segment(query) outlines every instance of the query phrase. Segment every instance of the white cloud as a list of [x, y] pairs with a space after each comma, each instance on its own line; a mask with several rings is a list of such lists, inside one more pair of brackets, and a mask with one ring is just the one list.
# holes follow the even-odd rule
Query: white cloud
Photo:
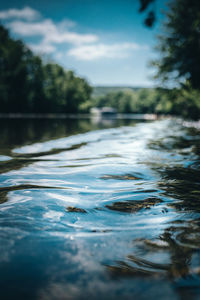
[[41, 44], [34, 44], [30, 43], [28, 44], [29, 48], [30, 48], [35, 52], [44, 53], [45, 55], [45, 53], [49, 54], [55, 52], [56, 52], [56, 47], [53, 45], [43, 42], [39, 43]]
[[29, 7], [24, 7], [24, 8], [20, 10], [21, 9], [10, 9], [2, 11], [0, 11], [0, 19], [5, 20], [13, 18], [24, 19], [28, 21], [31, 21], [37, 19], [39, 16], [40, 18], [40, 13], [37, 11]]
[[45, 35], [50, 34], [55, 31], [55, 27], [52, 21], [47, 19], [43, 21], [34, 23], [29, 23], [22, 21], [13, 21], [9, 23], [8, 22], [8, 27], [14, 32], [22, 36], [28, 36], [41, 35]]
[[82, 45], [73, 48], [69, 50], [67, 54], [74, 57], [79, 60], [93, 60], [101, 58], [120, 58], [127, 57], [133, 51], [141, 49], [147, 49], [147, 47], [145, 46], [141, 46], [135, 43], [122, 43], [120, 44], [114, 44], [110, 45], [102, 44]]
[[74, 45], [67, 53], [67, 55], [74, 57], [79, 60], [83, 60], [88, 61], [103, 58], [121, 58], [129, 56], [133, 51], [146, 48], [145, 46], [141, 46], [135, 43], [119, 43], [111, 44], [97, 43], [99, 39], [97, 35], [93, 34], [88, 34], [78, 33], [70, 29], [77, 24], [71, 20], [65, 19], [58, 23], [53, 22], [51, 19], [43, 19], [39, 12], [29, 7], [26, 7], [22, 9], [12, 9], [0, 11], [0, 19], [5, 20], [8, 28], [14, 33], [22, 37], [38, 37], [41, 39], [37, 44], [33, 43], [28, 44], [30, 48], [34, 51], [42, 53], [53, 53], [57, 59], [61, 59], [65, 50], [62, 50], [62, 55], [57, 45], [59, 44], [68, 45]]
[[98, 40], [98, 38], [96, 35], [90, 34], [80, 34], [73, 32], [63, 32], [65, 33], [54, 34], [56, 35], [47, 36], [45, 37], [46, 41], [57, 43], [63, 43], [65, 42], [73, 44], [81, 44], [90, 43], [94, 42]]
[[65, 19], [59, 23], [59, 27], [60, 29], [64, 29], [72, 27], [75, 27], [76, 26], [76, 22], [73, 21], [68, 19]]
[[78, 44], [89, 43], [94, 42], [98, 40], [97, 36], [93, 34], [81, 34], [74, 32], [70, 31], [67, 29], [65, 29], [67, 23], [65, 23], [65, 27], [62, 21], [61, 24], [56, 24], [50, 19], [45, 19], [45, 20], [38, 22], [30, 22], [28, 23], [23, 21], [19, 21], [19, 20], [8, 23], [8, 27], [15, 33], [25, 37], [26, 36], [40, 36], [43, 38], [43, 42], [50, 44], [55, 43], [55, 44], [64, 43]]
[[55, 58], [58, 60], [61, 60], [65, 58], [65, 57], [64, 53], [60, 52], [58, 52], [55, 54]]

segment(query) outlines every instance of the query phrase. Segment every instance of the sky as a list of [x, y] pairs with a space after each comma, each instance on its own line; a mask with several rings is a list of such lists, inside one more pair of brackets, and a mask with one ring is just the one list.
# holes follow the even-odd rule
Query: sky
[[53, 60], [63, 66], [64, 68], [73, 70], [78, 75], [87, 79], [90, 84], [98, 86], [153, 86], [154, 82], [151, 78], [154, 70], [148, 66], [149, 61], [157, 57], [154, 48], [156, 44], [156, 35], [159, 34], [161, 21], [163, 17], [161, 11], [164, 7], [164, 0], [157, 0], [156, 5], [153, 7], [157, 15], [157, 21], [153, 29], [145, 27], [143, 23], [146, 13], [138, 14], [139, 4], [139, 0], [39, 0], [8, 0], [0, 3], [0, 22], [8, 28], [12, 37], [23, 40], [34, 52], [41, 55], [48, 60]]

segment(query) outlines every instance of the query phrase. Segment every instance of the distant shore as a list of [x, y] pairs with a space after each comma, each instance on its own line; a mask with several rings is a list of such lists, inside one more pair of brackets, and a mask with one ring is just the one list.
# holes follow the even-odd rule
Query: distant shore
[[115, 119], [127, 119], [146, 120], [154, 120], [159, 118], [161, 117], [155, 114], [131, 114], [133, 113], [127, 114], [119, 114], [102, 117], [97, 116], [92, 114], [65, 114], [61, 113], [57, 114], [49, 113], [45, 114], [41, 113], [23, 113], [25, 114], [19, 113], [0, 113], [0, 119], [77, 119], [81, 119], [86, 118], [84, 119], [92, 118], [96, 118]]

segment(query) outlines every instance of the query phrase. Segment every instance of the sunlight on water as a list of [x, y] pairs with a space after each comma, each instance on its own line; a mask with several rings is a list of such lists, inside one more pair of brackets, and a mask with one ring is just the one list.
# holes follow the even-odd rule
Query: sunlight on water
[[[180, 120], [162, 120], [150, 122], [141, 122], [114, 120], [110, 123], [93, 124], [90, 120], [58, 120], [49, 120], [47, 126], [37, 123], [38, 127], [23, 119], [16, 127], [15, 121], [11, 120], [1, 128], [0, 157], [1, 164], [0, 181], [0, 244], [1, 251], [0, 264], [0, 281], [4, 298], [19, 298], [23, 295], [30, 299], [69, 299], [67, 295], [72, 299], [112, 299], [118, 296], [124, 299], [137, 299], [143, 290], [144, 299], [152, 299], [156, 296], [162, 299], [187, 299], [187, 295], [191, 294], [192, 299], [198, 299], [200, 279], [200, 241], [200, 193], [199, 186], [200, 138], [198, 129], [183, 125]], [[19, 136], [14, 141], [10, 141], [8, 132], [12, 130]], [[14, 282], [12, 290], [8, 287], [10, 281]], [[55, 133], [53, 122], [58, 122]], [[28, 130], [23, 129], [23, 136], [20, 132], [22, 127]]]

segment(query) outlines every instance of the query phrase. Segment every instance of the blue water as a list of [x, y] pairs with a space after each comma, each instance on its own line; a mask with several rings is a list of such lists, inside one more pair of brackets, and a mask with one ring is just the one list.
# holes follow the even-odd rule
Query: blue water
[[158, 296], [162, 299], [200, 299], [200, 176], [200, 142], [199, 129], [180, 120], [159, 120], [146, 122], [142, 121], [114, 120], [94, 121], [84, 120], [1, 120], [0, 141], [0, 281], [2, 299], [153, 299]]

